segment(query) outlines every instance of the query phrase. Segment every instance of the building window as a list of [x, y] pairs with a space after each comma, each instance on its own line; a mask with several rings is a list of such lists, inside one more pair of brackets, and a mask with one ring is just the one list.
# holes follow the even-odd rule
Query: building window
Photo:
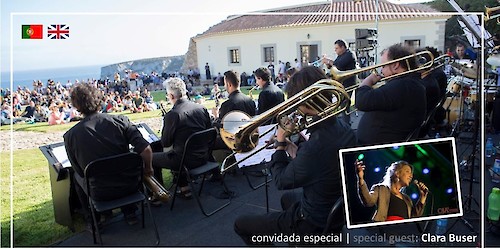
[[275, 51], [274, 47], [263, 47], [264, 61], [264, 62], [268, 63], [269, 62], [274, 62], [274, 51]]
[[229, 63], [234, 64], [239, 64], [240, 62], [240, 49], [238, 48], [230, 48], [229, 51]]
[[404, 44], [407, 46], [412, 47], [410, 48], [416, 49], [421, 47], [421, 40], [419, 39], [412, 39], [408, 40], [404, 40]]
[[300, 49], [301, 61], [304, 62], [312, 63], [318, 59], [319, 55], [318, 45], [300, 45]]

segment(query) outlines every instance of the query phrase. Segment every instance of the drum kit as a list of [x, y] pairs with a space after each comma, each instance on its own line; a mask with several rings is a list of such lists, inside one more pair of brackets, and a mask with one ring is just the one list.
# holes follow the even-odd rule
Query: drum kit
[[[457, 60], [451, 64], [452, 70], [455, 74], [448, 78], [447, 92], [447, 96], [443, 106], [447, 111], [448, 125], [452, 126], [454, 130], [461, 124], [458, 123], [470, 120], [471, 122], [474, 118], [475, 105], [481, 105], [478, 95], [479, 90], [478, 77], [476, 65], [467, 60]], [[486, 62], [493, 67], [499, 68], [498, 70], [488, 69], [484, 71], [486, 78], [483, 82], [484, 91], [482, 96], [485, 100], [486, 107], [490, 106], [494, 102], [498, 87], [497, 85], [497, 81], [500, 71], [500, 53], [494, 53], [487, 58]]]

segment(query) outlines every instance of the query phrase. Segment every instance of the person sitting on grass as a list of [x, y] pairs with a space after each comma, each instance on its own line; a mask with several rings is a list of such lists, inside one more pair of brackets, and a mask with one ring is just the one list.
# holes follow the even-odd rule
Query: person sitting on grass
[[50, 114], [48, 118], [48, 125], [59, 125], [64, 123], [64, 114], [60, 112], [58, 106], [55, 104], [51, 104], [49, 110], [50, 110]]

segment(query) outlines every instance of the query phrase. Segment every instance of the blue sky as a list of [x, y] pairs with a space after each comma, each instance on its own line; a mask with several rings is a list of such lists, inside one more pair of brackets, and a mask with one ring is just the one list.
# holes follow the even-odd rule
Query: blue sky
[[[13, 61], [14, 71], [95, 65], [105, 65], [130, 60], [164, 56], [181, 55], [187, 52], [189, 38], [204, 31], [223, 20], [229, 15], [312, 2], [330, 2], [317, 0], [284, 0], [206, 1], [184, 0], [180, 1], [164, 0], [88, 0], [84, 1], [68, 0], [1, 0], [1, 72], [9, 71], [10, 65], [11, 26], [13, 37]], [[65, 24], [70, 26], [70, 38], [65, 40], [50, 40], [45, 37], [41, 40], [21, 40], [21, 28], [22, 24], [44, 24], [44, 37], [49, 24]]]
[[[125, 61], [146, 58], [186, 54], [189, 42], [189, 38], [201, 33], [230, 15], [313, 2], [329, 3], [329, 0], [243, 0], [221, 1], [183, 0], [179, 1], [169, 0], [50, 0], [0, 0], [1, 26], [1, 72], [10, 71], [11, 61], [11, 33], [12, 35], [13, 66], [14, 72], [18, 71], [94, 65], [102, 66]], [[65, 40], [50, 40], [45, 37], [41, 40], [21, 40], [21, 28], [22, 24], [44, 24], [44, 37], [49, 24], [67, 24], [70, 28], [70, 38]], [[420, 1], [418, 0], [390, 0], [396, 2]]]

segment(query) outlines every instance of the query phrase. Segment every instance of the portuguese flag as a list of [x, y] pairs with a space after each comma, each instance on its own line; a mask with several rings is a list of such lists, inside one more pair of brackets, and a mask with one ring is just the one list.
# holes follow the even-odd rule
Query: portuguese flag
[[22, 25], [22, 39], [43, 39], [43, 25]]

